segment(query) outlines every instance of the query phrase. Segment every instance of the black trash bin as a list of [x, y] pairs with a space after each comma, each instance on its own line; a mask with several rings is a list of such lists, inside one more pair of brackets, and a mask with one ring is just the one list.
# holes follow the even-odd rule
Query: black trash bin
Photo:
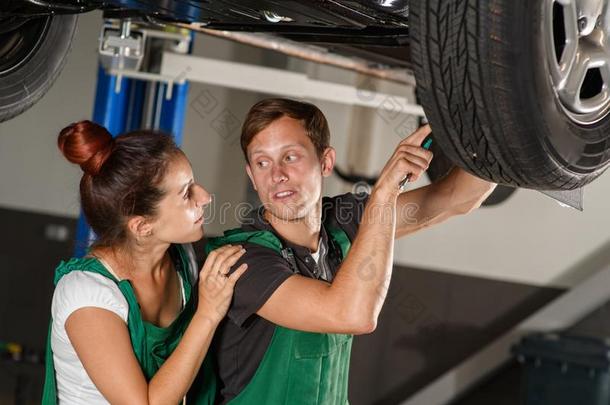
[[513, 346], [512, 351], [523, 366], [522, 393], [522, 405], [610, 405], [610, 340], [596, 337], [572, 335], [565, 333], [535, 333], [526, 336], [517, 344]]

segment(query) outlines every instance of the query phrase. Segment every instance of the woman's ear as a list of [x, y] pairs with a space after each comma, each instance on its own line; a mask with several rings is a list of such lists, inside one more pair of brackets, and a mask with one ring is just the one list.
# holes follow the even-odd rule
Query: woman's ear
[[152, 235], [152, 225], [147, 221], [145, 217], [141, 216], [134, 216], [129, 219], [127, 223], [128, 230], [131, 234], [136, 240], [140, 240], [151, 235]]
[[336, 157], [336, 150], [332, 147], [328, 147], [323, 153], [321, 160], [322, 174], [323, 177], [327, 177], [331, 175], [333, 171], [334, 166]]

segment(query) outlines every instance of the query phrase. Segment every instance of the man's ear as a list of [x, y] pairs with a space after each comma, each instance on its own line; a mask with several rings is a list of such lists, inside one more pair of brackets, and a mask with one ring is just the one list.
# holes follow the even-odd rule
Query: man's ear
[[332, 147], [328, 147], [324, 152], [321, 159], [322, 175], [323, 177], [327, 177], [332, 174], [336, 158], [336, 150]]
[[246, 165], [246, 171], [253, 187], [256, 192], [257, 190], [257, 188], [255, 183], [254, 180], [250, 165], [248, 162]]
[[147, 221], [145, 217], [141, 216], [133, 216], [127, 221], [127, 226], [131, 234], [136, 238], [141, 238], [149, 236], [152, 234], [152, 225]]

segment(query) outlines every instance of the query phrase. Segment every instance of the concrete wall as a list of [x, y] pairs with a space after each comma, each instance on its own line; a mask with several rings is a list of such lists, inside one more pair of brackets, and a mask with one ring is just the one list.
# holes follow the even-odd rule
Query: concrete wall
[[[403, 265], [544, 286], [569, 286], [610, 260], [610, 213], [607, 208], [610, 197], [610, 175], [606, 174], [585, 189], [585, 213], [565, 209], [537, 192], [520, 190], [509, 201], [497, 207], [482, 209], [466, 217], [456, 218], [441, 226], [421, 232], [397, 243], [396, 261]], [[21, 116], [0, 125], [0, 206], [70, 217], [78, 216], [77, 187], [80, 171], [62, 159], [55, 145], [57, 132], [70, 122], [91, 117], [96, 75], [96, 49], [101, 19], [99, 12], [82, 16], [72, 54], [61, 76], [43, 100]], [[190, 92], [183, 148], [192, 161], [197, 179], [215, 194], [216, 209], [224, 203], [238, 204], [246, 199], [247, 185], [238, 139], [241, 121], [249, 106], [264, 95], [197, 84], [193, 84]], [[377, 109], [355, 108], [321, 101], [318, 105], [327, 113], [340, 166], [369, 174], [377, 173], [402, 136], [415, 126], [414, 118]], [[194, 54], [302, 70], [321, 78], [359, 84], [363, 79], [353, 74], [288, 59], [270, 53], [208, 37], [197, 36]], [[217, 214], [207, 228], [211, 235], [236, 224], [231, 214], [222, 223]], [[352, 188], [333, 178], [328, 181], [325, 190], [330, 194], [347, 191]], [[379, 84], [379, 90], [397, 92], [391, 84]], [[202, 109], [202, 99], [216, 101]], [[221, 121], [230, 125], [217, 125]]]

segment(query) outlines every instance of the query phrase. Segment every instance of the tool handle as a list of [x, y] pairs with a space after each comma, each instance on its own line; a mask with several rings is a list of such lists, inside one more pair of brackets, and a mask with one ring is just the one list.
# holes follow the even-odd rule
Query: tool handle
[[[427, 150], [429, 150], [432, 145], [433, 141], [432, 137], [432, 133], [425, 138], [421, 144], [421, 147]], [[405, 185], [409, 182], [411, 177], [411, 173], [410, 173], [405, 176], [405, 178], [399, 183], [399, 187], [402, 192], [403, 190]]]

